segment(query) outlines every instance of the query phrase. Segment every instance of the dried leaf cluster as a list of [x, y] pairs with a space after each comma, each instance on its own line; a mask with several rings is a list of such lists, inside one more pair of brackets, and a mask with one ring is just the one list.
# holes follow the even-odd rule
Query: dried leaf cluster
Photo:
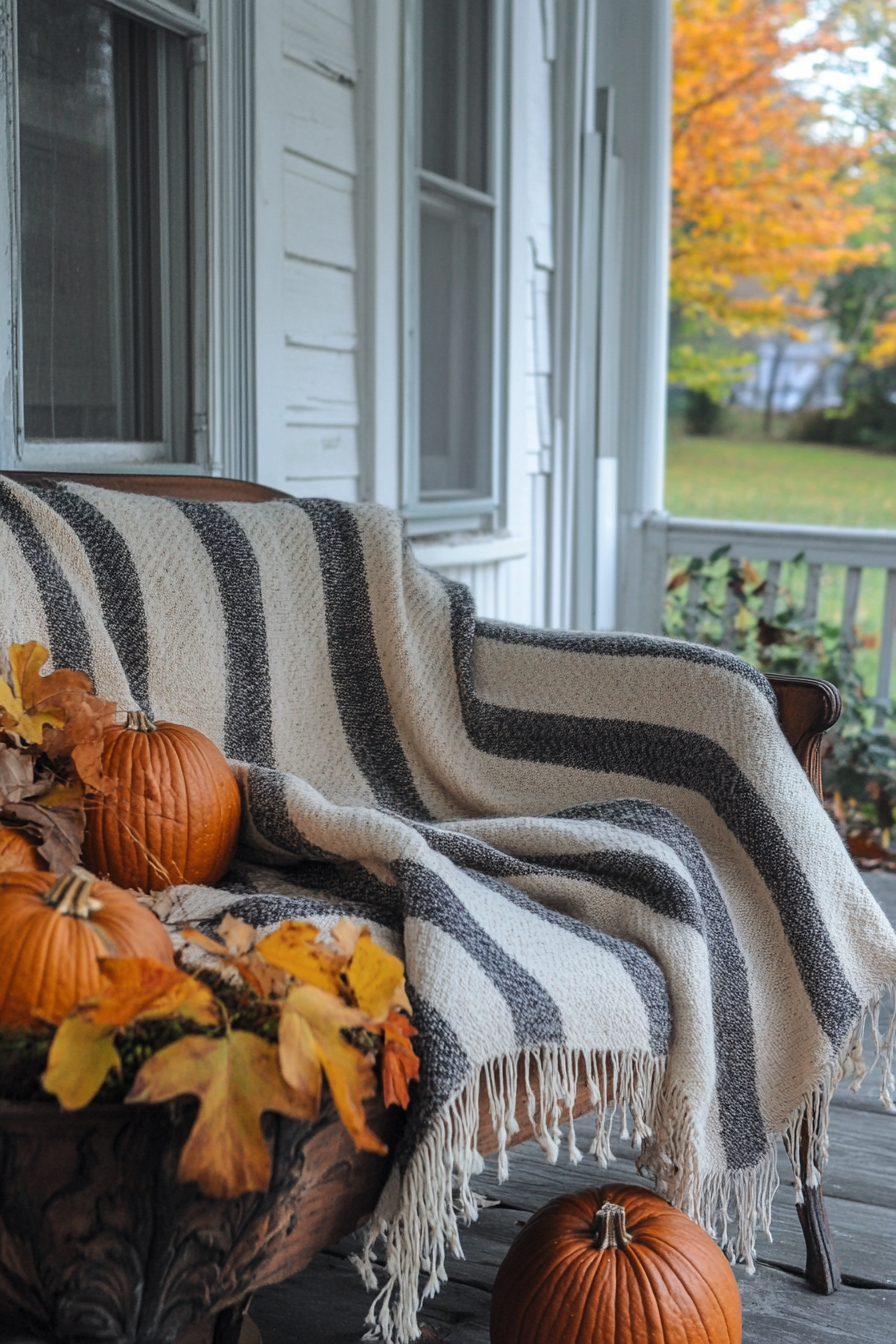
[[108, 784], [102, 773], [103, 735], [114, 719], [117, 706], [96, 696], [89, 676], [70, 670], [41, 673], [50, 655], [38, 641], [11, 645], [7, 655], [0, 653], [0, 823], [19, 832], [32, 843], [51, 871], [62, 873], [79, 861], [85, 827], [84, 790], [106, 792]]
[[[289, 921], [258, 942], [252, 926], [225, 915], [214, 938], [190, 929], [184, 936], [247, 986], [246, 993], [260, 1010], [258, 1031], [235, 1028], [222, 999], [201, 976], [145, 956], [99, 957], [102, 991], [80, 1002], [56, 1028], [41, 1083], [67, 1109], [83, 1108], [95, 1098], [112, 1070], [120, 1073], [128, 1031], [136, 1025], [166, 1019], [181, 1035], [144, 1059], [126, 1101], [156, 1103], [187, 1095], [198, 1097], [199, 1110], [179, 1162], [179, 1178], [196, 1181], [204, 1195], [224, 1198], [268, 1188], [271, 1164], [260, 1121], [267, 1110], [309, 1121], [319, 1114], [324, 1079], [339, 1115], [359, 1148], [383, 1154], [386, 1149], [367, 1123], [363, 1104], [379, 1090], [375, 1065], [379, 1054], [385, 1104], [409, 1105], [408, 1083], [420, 1075], [401, 961], [374, 944], [369, 931], [343, 919], [324, 937], [313, 923]], [[43, 671], [50, 655], [33, 640], [0, 653], [0, 831], [15, 832], [15, 843], [6, 847], [6, 867], [21, 868], [21, 852], [36, 852], [51, 871], [63, 873], [78, 863], [84, 838], [86, 794], [114, 794], [102, 768], [104, 736], [115, 720], [116, 705], [96, 697], [90, 677], [72, 670]]]
[[408, 1083], [419, 1076], [419, 1061], [410, 1043], [416, 1032], [405, 1014], [410, 1013], [401, 961], [374, 944], [368, 930], [341, 919], [326, 937], [311, 923], [291, 920], [257, 943], [252, 926], [227, 915], [213, 939], [197, 930], [186, 930], [186, 938], [235, 971], [271, 1010], [277, 1025], [277, 1043], [231, 1026], [225, 1007], [202, 978], [146, 958], [102, 959], [103, 992], [83, 1002], [60, 1024], [51, 1044], [43, 1086], [68, 1109], [81, 1108], [93, 1099], [111, 1070], [121, 1067], [115, 1036], [138, 1021], [178, 1017], [188, 1025], [183, 1036], [151, 1056], [142, 1066], [126, 1099], [130, 1102], [163, 1102], [185, 1094], [197, 1096], [200, 1108], [179, 1163], [179, 1179], [196, 1181], [204, 1195], [225, 1198], [268, 1188], [271, 1164], [260, 1121], [266, 1110], [309, 1121], [318, 1115], [325, 1078], [336, 1109], [358, 1148], [383, 1154], [387, 1149], [367, 1124], [363, 1103], [378, 1092], [375, 1061], [380, 1052], [384, 1103], [408, 1106]]

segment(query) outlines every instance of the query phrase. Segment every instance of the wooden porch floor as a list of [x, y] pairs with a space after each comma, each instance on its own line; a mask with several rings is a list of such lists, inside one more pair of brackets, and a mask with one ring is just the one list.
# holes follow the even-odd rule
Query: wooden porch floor
[[[842, 1262], [844, 1285], [832, 1298], [818, 1297], [803, 1280], [804, 1245], [794, 1207], [787, 1158], [780, 1152], [781, 1187], [775, 1199], [774, 1243], [759, 1239], [759, 1266], [753, 1278], [736, 1267], [744, 1311], [744, 1344], [822, 1344], [859, 1339], [865, 1344], [896, 1343], [896, 1114], [885, 1113], [870, 1088], [867, 1093], [840, 1092], [832, 1106], [830, 1156], [825, 1180], [826, 1204]], [[606, 1172], [587, 1159], [574, 1169], [564, 1161], [549, 1167], [535, 1142], [516, 1147], [510, 1155], [511, 1180], [499, 1188], [494, 1181], [493, 1162], [476, 1184], [483, 1195], [500, 1203], [481, 1211], [479, 1221], [463, 1231], [464, 1261], [449, 1260], [449, 1281], [420, 1317], [449, 1344], [487, 1344], [491, 1288], [497, 1268], [519, 1228], [531, 1213], [557, 1194], [611, 1180], [640, 1181], [632, 1160], [623, 1156]], [[265, 1344], [354, 1344], [361, 1339], [369, 1298], [347, 1257], [356, 1247], [349, 1238], [317, 1256], [303, 1273], [283, 1284], [259, 1292], [250, 1311]], [[896, 925], [896, 874], [868, 874], [868, 883]]]

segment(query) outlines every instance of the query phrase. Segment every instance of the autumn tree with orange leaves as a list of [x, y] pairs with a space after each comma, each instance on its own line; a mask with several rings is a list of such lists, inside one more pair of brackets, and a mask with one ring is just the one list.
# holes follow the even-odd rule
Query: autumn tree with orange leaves
[[736, 337], [752, 331], [794, 327], [817, 313], [812, 301], [820, 281], [841, 271], [876, 261], [886, 249], [883, 243], [855, 241], [873, 229], [873, 208], [856, 198], [872, 166], [870, 137], [856, 145], [843, 126], [781, 73], [796, 58], [811, 51], [838, 55], [844, 41], [835, 28], [817, 24], [807, 36], [792, 37], [808, 8], [795, 0], [675, 0], [673, 113], [671, 302], [682, 335], [672, 353], [673, 376], [688, 386], [716, 391], [739, 376], [736, 355], [727, 373], [687, 344], [688, 333], [722, 331]]

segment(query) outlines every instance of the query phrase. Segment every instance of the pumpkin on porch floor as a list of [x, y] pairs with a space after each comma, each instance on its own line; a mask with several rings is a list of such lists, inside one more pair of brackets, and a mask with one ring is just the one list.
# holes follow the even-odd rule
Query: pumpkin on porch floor
[[185, 726], [164, 722], [154, 723], [140, 712], [128, 712], [126, 724], [108, 727], [103, 740], [102, 771], [113, 786], [108, 793], [94, 793], [89, 801], [83, 854], [86, 866], [124, 887], [132, 887], [148, 892], [183, 883], [214, 884], [224, 875], [232, 859], [238, 838], [241, 804], [238, 786], [222, 753], [204, 734]]
[[722, 1251], [700, 1227], [653, 1192], [635, 1186], [609, 1185], [554, 1199], [533, 1215], [512, 1245], [498, 1273], [493, 1290], [490, 1325], [490, 1344], [596, 1344], [604, 1340], [620, 1344], [740, 1344], [742, 1333], [740, 1296], [734, 1276]]

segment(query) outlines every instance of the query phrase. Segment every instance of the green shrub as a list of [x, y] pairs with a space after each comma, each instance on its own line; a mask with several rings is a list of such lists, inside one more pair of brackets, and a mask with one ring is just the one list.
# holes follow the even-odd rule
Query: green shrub
[[[885, 849], [896, 812], [896, 710], [891, 699], [880, 700], [868, 695], [856, 668], [857, 633], [845, 642], [838, 625], [806, 619], [802, 608], [785, 585], [779, 585], [774, 616], [768, 621], [762, 615], [767, 583], [749, 562], [732, 559], [726, 545], [704, 560], [696, 557], [674, 567], [667, 585], [664, 631], [667, 635], [732, 650], [764, 672], [821, 677], [837, 685], [844, 705], [841, 718], [827, 739], [823, 759], [824, 786], [838, 820], [847, 828], [853, 823], [880, 830]], [[805, 567], [803, 556], [796, 556], [793, 564]]]

